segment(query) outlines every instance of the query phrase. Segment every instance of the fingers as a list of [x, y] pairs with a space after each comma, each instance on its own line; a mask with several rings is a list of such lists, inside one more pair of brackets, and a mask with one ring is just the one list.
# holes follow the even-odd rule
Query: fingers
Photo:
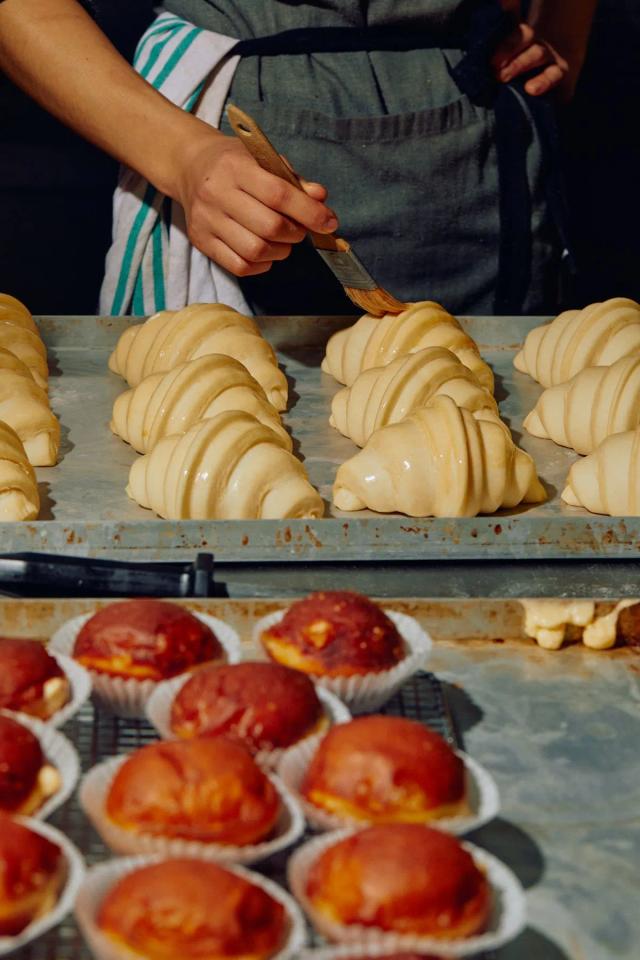
[[525, 90], [530, 94], [536, 96], [544, 94], [560, 84], [568, 74], [568, 63], [548, 43], [536, 37], [532, 27], [522, 22], [505, 40], [495, 52], [492, 62], [498, 79], [504, 83], [508, 83], [516, 77], [535, 70], [540, 71], [525, 84]]
[[525, 85], [526, 92], [533, 96], [543, 95], [559, 85], [565, 78], [567, 71], [562, 69], [558, 64], [555, 63], [550, 65], [538, 75], [528, 81]]
[[508, 65], [511, 60], [532, 43], [534, 36], [534, 32], [532, 27], [525, 23], [520, 23], [502, 42], [496, 50], [492, 58], [492, 64], [496, 70], [500, 71]]
[[323, 203], [326, 200], [328, 193], [327, 189], [322, 185], [318, 183], [301, 180], [301, 185], [304, 190], [310, 197]]
[[272, 261], [253, 262], [243, 257], [235, 250], [218, 237], [211, 234], [199, 236], [195, 231], [189, 235], [191, 242], [208, 257], [234, 276], [243, 277], [258, 275], [268, 272], [272, 265]]
[[294, 187], [283, 180], [259, 169], [248, 184], [243, 184], [243, 188], [267, 207], [299, 223], [307, 230], [323, 233], [330, 233], [337, 229], [338, 221], [333, 211], [301, 189]]

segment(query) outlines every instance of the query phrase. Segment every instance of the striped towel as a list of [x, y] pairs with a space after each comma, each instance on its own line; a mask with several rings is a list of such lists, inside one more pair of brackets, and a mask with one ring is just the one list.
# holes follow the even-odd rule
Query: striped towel
[[[106, 260], [105, 276], [100, 295], [101, 315], [148, 315], [163, 309], [178, 309], [192, 302], [221, 302], [247, 313], [251, 313], [236, 279], [191, 246], [188, 238], [184, 212], [180, 205], [161, 193], [139, 174], [127, 168], [122, 168], [113, 201], [113, 239]], [[169, 13], [163, 13], [150, 26], [139, 42], [134, 59], [134, 67], [143, 77], [172, 102], [188, 111], [196, 110], [198, 117], [218, 128], [224, 105], [239, 58], [229, 54], [237, 40], [195, 26]], [[203, 88], [211, 76], [211, 82], [200, 100]]]

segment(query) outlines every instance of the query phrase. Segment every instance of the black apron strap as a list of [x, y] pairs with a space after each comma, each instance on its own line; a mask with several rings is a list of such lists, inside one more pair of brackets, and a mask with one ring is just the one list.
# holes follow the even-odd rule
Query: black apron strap
[[246, 39], [238, 42], [229, 53], [243, 57], [256, 56], [274, 56], [299, 54], [414, 50], [419, 49], [448, 48], [453, 49], [462, 47], [460, 35], [446, 33], [389, 26], [379, 27], [315, 27], [294, 29], [267, 36]]

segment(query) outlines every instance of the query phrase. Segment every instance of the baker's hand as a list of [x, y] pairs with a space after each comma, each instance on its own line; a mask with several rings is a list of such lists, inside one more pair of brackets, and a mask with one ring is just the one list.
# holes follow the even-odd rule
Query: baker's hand
[[181, 159], [181, 172], [177, 180], [177, 198], [185, 210], [190, 241], [208, 257], [236, 276], [243, 277], [267, 272], [275, 260], [285, 260], [291, 251], [292, 245], [301, 241], [309, 229], [322, 233], [334, 232], [338, 224], [335, 215], [325, 204], [327, 192], [322, 185], [303, 181], [304, 193], [277, 177], [263, 170], [236, 139], [213, 130], [187, 149]]
[[492, 64], [497, 78], [500, 82], [507, 83], [523, 73], [536, 72], [525, 84], [525, 91], [534, 96], [543, 95], [563, 83], [569, 73], [569, 66], [566, 60], [547, 42], [536, 34], [533, 28], [528, 23], [520, 23], [515, 29], [498, 47], [492, 58]]

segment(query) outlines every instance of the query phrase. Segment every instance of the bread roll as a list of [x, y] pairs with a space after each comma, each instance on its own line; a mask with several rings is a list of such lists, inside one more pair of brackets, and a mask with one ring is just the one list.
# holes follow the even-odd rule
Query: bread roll
[[30, 463], [34, 466], [50, 466], [56, 464], [60, 440], [60, 424], [50, 409], [47, 395], [43, 389], [37, 385], [30, 371], [16, 356], [0, 348], [0, 419], [12, 427], [21, 440]]
[[27, 816], [37, 813], [45, 801], [59, 790], [61, 783], [61, 777], [57, 770], [47, 762], [37, 737], [24, 725], [8, 715], [0, 714], [0, 811]]
[[552, 323], [534, 328], [527, 336], [523, 347], [514, 360], [516, 369], [529, 375], [546, 388], [566, 381], [585, 368], [592, 366], [609, 366], [621, 358], [640, 352], [640, 305], [632, 300], [624, 298], [613, 298], [601, 303], [595, 303], [581, 310], [570, 310], [560, 314]]
[[217, 354], [210, 354], [180, 364], [166, 373], [150, 374], [133, 389], [122, 394], [115, 400], [111, 430], [141, 453], [150, 452], [159, 440], [166, 436], [183, 434], [199, 420], [213, 417], [219, 412], [231, 410], [245, 411], [276, 432], [285, 442], [288, 449], [292, 449], [291, 437], [282, 426], [278, 413], [268, 401], [262, 388], [241, 363], [228, 356]]
[[317, 518], [323, 515], [323, 504], [319, 495], [309, 483], [303, 465], [289, 452], [286, 440], [248, 414], [238, 411], [228, 411], [197, 423], [183, 436], [166, 437], [158, 442], [151, 453], [138, 459], [131, 468], [127, 493], [142, 506], [151, 508], [161, 516], [171, 519], [248, 519]]
[[38, 333], [33, 331], [29, 326], [25, 325], [23, 317], [10, 314], [0, 315], [0, 349], [14, 354], [30, 371], [37, 385], [46, 391], [48, 380], [48, 369], [46, 349]]
[[430, 301], [423, 301], [412, 305], [405, 311], [397, 315], [387, 315], [381, 318], [365, 315], [352, 326], [333, 335], [328, 342], [322, 369], [340, 382], [350, 386], [362, 371], [374, 367], [384, 366], [397, 358], [430, 346], [445, 347], [455, 354], [476, 376], [479, 382], [492, 392], [494, 383], [491, 369], [481, 358], [476, 344], [463, 330], [456, 319], [439, 305]]
[[55, 657], [50, 655], [43, 644], [35, 640], [6, 637], [0, 637], [0, 709], [23, 712], [43, 720], [48, 720], [71, 699], [71, 684]]
[[0, 521], [24, 521], [37, 519], [40, 508], [40, 501], [36, 477], [19, 437], [12, 428], [0, 420]]
[[609, 435], [634, 429], [640, 422], [640, 355], [621, 358], [610, 366], [587, 367], [568, 381], [546, 389], [524, 422], [525, 429], [534, 436], [552, 439], [557, 444], [572, 448], [579, 454], [589, 454]]
[[61, 848], [46, 837], [0, 811], [0, 937], [9, 937], [18, 935], [32, 922], [50, 912], [55, 906], [66, 877], [66, 862]]
[[448, 348], [428, 347], [413, 353], [402, 356], [382, 367], [373, 367], [360, 373], [350, 387], [343, 388], [333, 397], [330, 424], [362, 447], [374, 431], [383, 426], [400, 421], [414, 410], [423, 406], [436, 395], [449, 395], [458, 405], [470, 410], [487, 409], [498, 412], [497, 404], [489, 390], [481, 386], [473, 373]]
[[109, 370], [122, 376], [130, 386], [136, 386], [148, 375], [171, 370], [181, 362], [214, 353], [228, 355], [242, 363], [263, 388], [270, 403], [279, 411], [286, 409], [288, 390], [286, 378], [278, 366], [275, 354], [269, 343], [263, 338], [255, 321], [222, 304], [192, 304], [176, 312], [162, 311], [149, 318], [145, 323], [128, 328], [121, 336], [109, 362]]
[[562, 493], [562, 500], [573, 506], [581, 506], [593, 513], [614, 516], [640, 516], [640, 427], [633, 430], [609, 436], [589, 455], [573, 464], [568, 474], [567, 485]]
[[338, 509], [348, 511], [368, 508], [383, 513], [395, 511], [418, 517], [429, 516], [445, 517], [474, 516], [516, 506], [522, 502], [541, 503], [546, 497], [530, 456], [515, 446], [507, 426], [491, 411], [481, 410], [474, 413], [458, 408], [450, 397], [439, 396], [401, 422], [376, 431], [361, 451], [339, 467], [333, 490], [334, 504]]

